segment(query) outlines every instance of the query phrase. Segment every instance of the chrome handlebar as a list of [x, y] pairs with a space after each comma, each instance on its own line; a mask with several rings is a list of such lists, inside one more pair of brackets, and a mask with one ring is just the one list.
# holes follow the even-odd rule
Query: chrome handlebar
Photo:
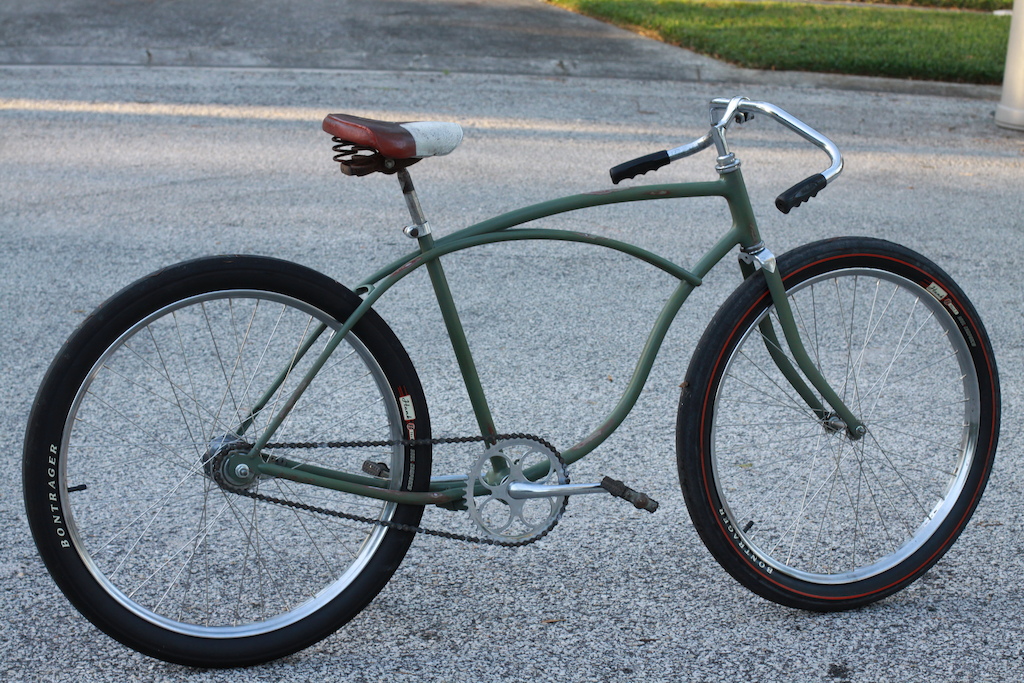
[[[821, 149], [830, 157], [831, 165], [821, 174], [829, 183], [839, 175], [843, 168], [842, 154], [834, 142], [802, 121], [772, 103], [751, 101], [741, 97], [730, 100], [720, 98], [712, 101], [711, 110], [713, 127], [728, 127], [738, 114], [750, 117], [757, 112], [770, 117]], [[727, 112], [715, 122], [715, 111], [723, 111]]]
[[843, 166], [842, 155], [837, 146], [828, 138], [782, 109], [770, 103], [749, 100], [744, 97], [716, 98], [710, 104], [712, 127], [705, 135], [691, 142], [676, 148], [648, 155], [619, 165], [610, 170], [613, 183], [657, 169], [678, 159], [693, 155], [713, 145], [717, 148], [720, 160], [730, 155], [725, 133], [732, 124], [745, 122], [758, 113], [773, 119], [821, 149], [829, 156], [831, 164], [825, 171], [812, 175], [781, 194], [776, 201], [777, 208], [785, 213], [814, 196], [841, 173]]

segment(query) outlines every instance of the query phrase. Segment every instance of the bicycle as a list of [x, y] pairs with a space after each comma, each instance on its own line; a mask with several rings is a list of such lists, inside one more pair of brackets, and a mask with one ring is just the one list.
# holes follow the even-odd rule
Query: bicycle
[[[815, 196], [841, 173], [844, 161], [834, 142], [775, 105], [738, 98], [712, 100], [709, 132], [687, 144], [626, 162], [610, 170], [615, 184], [714, 146], [716, 180], [630, 187], [556, 199], [499, 215], [435, 240], [407, 170], [411, 163], [452, 152], [463, 136], [458, 124], [439, 122], [390, 123], [330, 114], [322, 124], [347, 175], [396, 174], [413, 221], [404, 231], [419, 248], [372, 273], [352, 291], [312, 269], [276, 259], [246, 256], [207, 257], [171, 266], [133, 283], [103, 304], [72, 334], [47, 372], [30, 415], [23, 458], [24, 494], [33, 537], [51, 575], [76, 608], [110, 636], [149, 656], [196, 666], [245, 666], [285, 656], [328, 636], [360, 612], [387, 583], [418, 533], [517, 547], [541, 539], [560, 520], [570, 496], [601, 493], [653, 512], [658, 503], [620, 481], [570, 483], [566, 468], [598, 447], [632, 410], [671, 323], [712, 267], [738, 247], [743, 282], [722, 305], [693, 351], [677, 410], [677, 463], [685, 502], [702, 541], [725, 570], [749, 590], [785, 606], [822, 611], [863, 606], [904, 589], [939, 560], [965, 528], [986, 485], [998, 440], [1000, 405], [998, 377], [989, 338], [966, 295], [939, 266], [904, 247], [877, 239], [850, 237], [814, 241], [776, 258], [761, 239], [736, 155], [729, 148], [726, 132], [757, 114], [777, 122], [827, 153], [831, 165], [782, 193], [775, 203], [784, 214]], [[477, 246], [515, 240], [560, 240], [611, 249], [645, 262], [679, 280], [648, 336], [629, 384], [609, 417], [585, 439], [561, 452], [541, 436], [497, 430], [440, 259]], [[409, 355], [372, 306], [399, 281], [422, 266], [429, 275], [479, 429], [467, 436], [434, 437], [424, 393]], [[728, 204], [734, 223], [690, 270], [622, 240], [523, 224], [558, 213], [617, 203], [716, 196]], [[467, 473], [431, 476], [432, 448], [456, 442], [471, 444], [478, 455]], [[478, 532], [472, 537], [419, 527], [425, 505], [469, 513]]]

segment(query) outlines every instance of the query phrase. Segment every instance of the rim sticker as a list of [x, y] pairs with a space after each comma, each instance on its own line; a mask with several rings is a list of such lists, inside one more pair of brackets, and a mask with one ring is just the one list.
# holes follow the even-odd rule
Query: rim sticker
[[399, 396], [399, 403], [401, 408], [403, 419], [406, 422], [414, 420], [416, 417], [412, 398], [408, 395]]
[[945, 290], [935, 283], [934, 282], [925, 289], [932, 295], [940, 302], [948, 296], [948, 294]]

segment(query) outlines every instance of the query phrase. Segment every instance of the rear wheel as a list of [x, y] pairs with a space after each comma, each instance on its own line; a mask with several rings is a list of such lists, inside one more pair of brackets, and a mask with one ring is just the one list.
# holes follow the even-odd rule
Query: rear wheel
[[[48, 372], [34, 405], [26, 438], [24, 480], [26, 506], [37, 546], [57, 584], [84, 615], [113, 637], [147, 655], [195, 666], [245, 666], [290, 654], [325, 637], [358, 613], [388, 582], [412, 542], [412, 533], [315, 512], [308, 508], [328, 509], [377, 520], [417, 524], [423, 507], [392, 504], [271, 477], [228, 464], [232, 454], [249, 449], [290, 394], [332, 334], [362, 301], [335, 281], [298, 265], [265, 258], [223, 257], [186, 262], [138, 281], [101, 306], [71, 337]], [[265, 456], [356, 473], [364, 460], [384, 463], [390, 489], [426, 490], [430, 475], [430, 446], [341, 447], [337, 442], [430, 438], [428, 411], [412, 363], [387, 325], [370, 311], [346, 337], [274, 435]], [[254, 498], [260, 495], [308, 507], [301, 508]]]
[[804, 345], [832, 387], [868, 428], [865, 437], [852, 440], [834, 416], [814, 413], [785, 379], [769, 350], [781, 350], [790, 358], [771, 298], [761, 272], [747, 279], [721, 308], [694, 353], [680, 403], [677, 433], [680, 475], [689, 511], [705, 544], [728, 572], [757, 594], [782, 604], [814, 610], [843, 609], [872, 602], [900, 590], [927, 571], [950, 547], [972, 516], [989, 476], [998, 436], [1000, 404], [997, 374], [989, 341], [972, 305], [957, 285], [933, 263], [898, 245], [866, 238], [843, 238], [800, 247], [777, 261]]

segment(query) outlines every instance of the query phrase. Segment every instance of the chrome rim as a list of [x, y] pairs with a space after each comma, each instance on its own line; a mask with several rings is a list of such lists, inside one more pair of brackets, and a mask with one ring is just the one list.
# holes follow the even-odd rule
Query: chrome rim
[[745, 554], [763, 569], [821, 585], [857, 582], [893, 568], [919, 550], [951, 513], [964, 486], [976, 448], [979, 416], [978, 380], [968, 345], [944, 305], [929, 291], [892, 273], [870, 269], [848, 269], [823, 274], [796, 287], [788, 294], [805, 347], [841, 397], [867, 426], [868, 434], [857, 442], [825, 426], [791, 388], [769, 356], [759, 323], [771, 318], [779, 339], [784, 339], [772, 306], [748, 329], [730, 357], [715, 400], [712, 452], [714, 484], [722, 502], [720, 513]]
[[[236, 430], [271, 379], [294, 362], [282, 386], [254, 419], [245, 439], [259, 433], [338, 323], [309, 304], [278, 294], [243, 289], [201, 295], [174, 303], [148, 316], [119, 337], [95, 364], [75, 398], [64, 431], [61, 496], [74, 547], [102, 589], [127, 610], [167, 630], [207, 638], [238, 638], [270, 632], [297, 622], [328, 604], [353, 582], [381, 546], [387, 531], [382, 526], [341, 520], [255, 500], [224, 490], [208, 473], [209, 446]], [[386, 440], [400, 437], [400, 416], [384, 373], [365, 346], [350, 333], [273, 438], [282, 442], [325, 442], [329, 440]], [[254, 482], [252, 489], [266, 495], [380, 519], [392, 519], [397, 506], [267, 477]], [[285, 456], [355, 472], [364, 458], [388, 463], [396, 488], [403, 478], [403, 455], [397, 447], [372, 449], [307, 449]], [[301, 360], [297, 351], [320, 322], [329, 328]]]

